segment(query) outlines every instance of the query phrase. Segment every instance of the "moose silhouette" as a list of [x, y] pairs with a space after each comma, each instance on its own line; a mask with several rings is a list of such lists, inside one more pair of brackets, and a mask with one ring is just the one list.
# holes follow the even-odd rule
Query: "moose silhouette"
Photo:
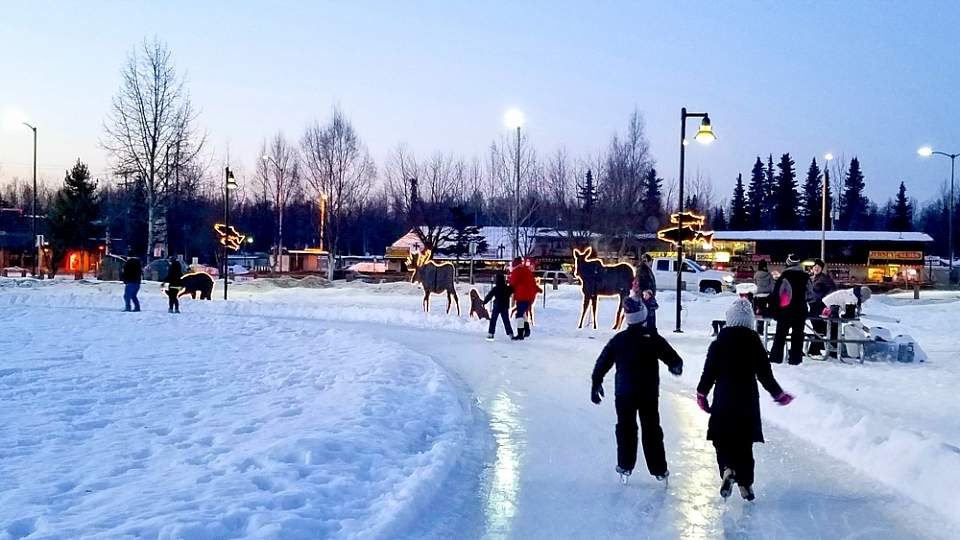
[[591, 307], [593, 329], [597, 329], [597, 304], [599, 296], [617, 296], [619, 301], [617, 312], [613, 329], [619, 329], [623, 319], [623, 301], [629, 294], [634, 278], [634, 268], [629, 263], [620, 263], [612, 265], [607, 265], [600, 259], [595, 257], [592, 246], [582, 250], [574, 250], [574, 273], [580, 282], [583, 301], [578, 328], [582, 328], [587, 309]]
[[411, 282], [419, 282], [424, 290], [424, 297], [422, 303], [425, 313], [430, 311], [430, 294], [446, 293], [448, 302], [445, 313], [449, 314], [452, 304], [456, 304], [457, 316], [461, 314], [458, 297], [455, 287], [455, 279], [456, 269], [454, 265], [448, 262], [439, 264], [431, 260], [432, 253], [429, 249], [424, 252], [408, 259], [408, 267], [413, 268], [414, 272], [411, 278]]

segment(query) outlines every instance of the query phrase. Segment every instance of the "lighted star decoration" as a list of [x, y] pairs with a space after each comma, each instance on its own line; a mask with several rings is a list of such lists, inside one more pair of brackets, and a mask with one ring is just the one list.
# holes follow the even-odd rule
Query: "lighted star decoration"
[[215, 224], [214, 227], [215, 232], [219, 235], [219, 243], [224, 246], [234, 251], [239, 251], [240, 247], [245, 240], [246, 236], [242, 234], [232, 226], [228, 226], [224, 224]]

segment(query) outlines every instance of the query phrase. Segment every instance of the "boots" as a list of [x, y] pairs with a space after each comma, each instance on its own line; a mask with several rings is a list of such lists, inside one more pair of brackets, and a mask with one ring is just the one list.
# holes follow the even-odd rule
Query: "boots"
[[755, 500], [755, 494], [751, 486], [739, 486], [739, 490], [741, 495], [744, 500], [751, 501]]
[[530, 327], [528, 322], [524, 322], [523, 328], [522, 330], [526, 338], [529, 338], [531, 334]]
[[519, 317], [516, 321], [516, 334], [510, 339], [515, 341], [519, 341], [524, 339], [525, 335], [528, 335], [526, 323]]
[[720, 495], [725, 499], [731, 495], [732, 491], [732, 486], [735, 481], [735, 472], [729, 468], [725, 468], [723, 472], [722, 483], [720, 490]]

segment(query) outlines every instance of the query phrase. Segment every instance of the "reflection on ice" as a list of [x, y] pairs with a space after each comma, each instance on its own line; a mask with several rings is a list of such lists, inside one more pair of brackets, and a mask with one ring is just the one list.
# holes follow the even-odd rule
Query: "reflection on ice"
[[[683, 456], [678, 460], [685, 463], [683, 479], [671, 477], [671, 490], [676, 501], [678, 516], [677, 530], [681, 539], [691, 540], [714, 537], [719, 522], [722, 506], [719, 502], [719, 478], [712, 445], [705, 440], [707, 415], [703, 414], [692, 400], [676, 400], [677, 428], [685, 434], [681, 439], [681, 448], [672, 450], [667, 448], [668, 457], [672, 452], [679, 452]], [[705, 486], [715, 486], [717, 490], [705, 489]]]
[[519, 492], [519, 468], [526, 442], [524, 428], [521, 422], [519, 409], [506, 392], [501, 391], [494, 398], [489, 408], [490, 424], [497, 446], [486, 504], [487, 538], [505, 538], [509, 537], [516, 512]]

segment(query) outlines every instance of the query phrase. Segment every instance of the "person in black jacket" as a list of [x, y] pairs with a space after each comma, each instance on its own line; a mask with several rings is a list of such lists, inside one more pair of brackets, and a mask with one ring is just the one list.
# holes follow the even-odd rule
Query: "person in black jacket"
[[662, 336], [648, 331], [644, 326], [646, 311], [641, 300], [633, 296], [624, 299], [624, 310], [627, 329], [616, 334], [607, 344], [597, 359], [592, 375], [591, 401], [596, 404], [600, 403], [604, 394], [602, 383], [607, 372], [616, 364], [615, 387], [615, 405], [617, 416], [616, 434], [617, 446], [617, 471], [624, 481], [633, 471], [637, 458], [637, 422], [638, 416], [642, 433], [642, 446], [648, 472], [659, 480], [665, 480], [669, 474], [666, 460], [658, 409], [659, 387], [659, 370], [657, 362], [662, 360], [669, 368], [670, 373], [679, 376], [682, 372], [682, 359]]
[[510, 304], [510, 300], [512, 293], [512, 288], [507, 284], [505, 276], [502, 271], [498, 271], [495, 275], [495, 282], [494, 286], [488, 293], [482, 303], [487, 304], [492, 298], [493, 302], [493, 309], [490, 318], [487, 340], [492, 341], [494, 338], [496, 326], [497, 318], [501, 317], [506, 334], [512, 338], [513, 334], [509, 318]]
[[[121, 274], [121, 278], [124, 285], [124, 292], [125, 312], [140, 312], [140, 304], [137, 295], [141, 285], [142, 275], [142, 267], [139, 259], [135, 257], [128, 257], [125, 262]], [[134, 305], [131, 311], [131, 302]]]
[[[743, 499], [753, 500], [754, 464], [752, 448], [753, 442], [763, 442], [757, 382], [781, 405], [788, 405], [794, 397], [782, 390], [773, 375], [761, 339], [754, 330], [753, 308], [747, 300], [737, 299], [726, 312], [726, 324], [709, 348], [697, 392], [697, 402], [701, 409], [710, 414], [707, 439], [713, 441], [722, 482], [720, 493], [723, 498], [729, 497], [734, 482], [738, 483]], [[712, 406], [706, 399], [712, 388], [714, 393]]]
[[[821, 259], [815, 259], [812, 269], [812, 283], [811, 285], [812, 297], [809, 307], [810, 316], [814, 318], [811, 321], [811, 325], [816, 332], [822, 336], [827, 336], [827, 322], [821, 319], [821, 315], [825, 307], [823, 298], [837, 289], [836, 284], [825, 268], [825, 262]], [[812, 341], [808, 350], [809, 355], [820, 355], [824, 347], [822, 341]], [[831, 325], [831, 334], [834, 333], [833, 325]]]
[[799, 258], [791, 253], [787, 258], [785, 269], [776, 281], [770, 302], [775, 314], [777, 325], [769, 361], [782, 364], [787, 333], [791, 332], [791, 343], [788, 360], [791, 365], [801, 364], [803, 357], [804, 331], [808, 310], [807, 304], [810, 293], [810, 282], [809, 275], [801, 268]]
[[172, 255], [169, 259], [169, 268], [167, 276], [163, 280], [162, 284], [168, 284], [167, 291], [169, 302], [168, 313], [180, 313], [179, 308], [179, 294], [182, 287], [182, 277], [183, 273], [180, 263]]
[[651, 290], [655, 295], [656, 291], [656, 279], [650, 264], [652, 261], [651, 257], [645, 253], [641, 257], [638, 265], [636, 269], [636, 275], [633, 289], [637, 296], [646, 290]]

